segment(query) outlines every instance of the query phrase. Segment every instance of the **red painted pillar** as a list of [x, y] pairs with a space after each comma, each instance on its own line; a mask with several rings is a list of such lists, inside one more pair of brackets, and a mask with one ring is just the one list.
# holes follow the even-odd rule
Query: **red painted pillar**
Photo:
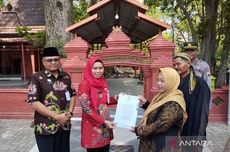
[[32, 74], [31, 75], [35, 73], [35, 60], [34, 53], [34, 49], [33, 48], [29, 51], [31, 52], [30, 56], [31, 62]]
[[152, 96], [156, 94], [158, 91], [156, 87], [156, 79], [158, 71], [159, 68], [164, 67], [172, 67], [172, 55], [175, 48], [175, 44], [174, 43], [163, 38], [164, 37], [160, 34], [149, 44], [150, 54], [151, 58], [153, 59], [152, 65], [150, 66], [151, 72], [151, 81], [153, 82], [147, 82], [152, 84], [152, 88], [151, 92]]
[[23, 80], [26, 80], [26, 75], [25, 62], [25, 55], [24, 46], [22, 42], [21, 46], [22, 52], [22, 64], [23, 76]]
[[7, 73], [8, 59], [7, 55], [5, 50], [3, 49], [4, 50], [0, 53], [2, 53], [1, 60], [1, 69], [2, 67], [1, 71], [2, 69], [2, 74], [6, 74]]
[[143, 68], [144, 76], [144, 98], [145, 96], [147, 100], [151, 101], [152, 97], [151, 95], [152, 81], [152, 77], [151, 76], [152, 74], [149, 68], [150, 67], [145, 67]]
[[89, 46], [88, 43], [81, 38], [79, 37], [75, 37], [74, 39], [67, 43], [66, 44], [64, 47], [65, 52], [67, 55], [67, 59], [65, 59], [61, 62], [63, 63], [62, 65], [65, 71], [66, 71], [71, 74], [72, 81], [74, 84], [78, 84], [83, 78], [83, 70], [86, 63], [87, 59], [86, 59]]
[[39, 61], [41, 61], [40, 57], [41, 59], [40, 54], [41, 49], [37, 49], [37, 57], [38, 67], [38, 71], [41, 71], [41, 62]]
[[[64, 46], [64, 49], [67, 56], [67, 59], [62, 59], [62, 66], [64, 70], [70, 74], [72, 81], [73, 84], [76, 90], [78, 89], [78, 86], [81, 81], [83, 78], [83, 73], [84, 69], [87, 59], [86, 59], [89, 46], [88, 43], [81, 38], [80, 37], [76, 37], [73, 39]], [[76, 107], [75, 105], [74, 113], [79, 115], [81, 113], [81, 109], [79, 103], [80, 102], [76, 102]]]

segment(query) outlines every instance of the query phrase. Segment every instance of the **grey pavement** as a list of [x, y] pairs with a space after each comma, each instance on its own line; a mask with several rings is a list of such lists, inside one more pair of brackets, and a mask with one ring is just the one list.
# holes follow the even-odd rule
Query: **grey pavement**
[[[32, 120], [14, 119], [0, 119], [0, 152], [37, 152], [35, 140], [33, 132], [33, 128], [29, 127]], [[209, 123], [207, 130], [207, 141], [211, 141], [212, 145], [205, 148], [204, 152], [223, 152], [226, 143], [229, 136], [230, 138], [230, 127], [225, 124], [221, 123]], [[114, 145], [133, 145], [136, 152], [138, 145], [138, 141], [133, 133], [129, 132], [129, 130], [117, 127], [114, 131], [114, 139], [111, 144]], [[73, 121], [73, 126], [71, 132], [71, 152], [86, 152], [80, 145], [80, 120], [76, 117]]]
[[[33, 130], [30, 126], [32, 120], [14, 119], [0, 119], [0, 152], [37, 152], [37, 150]], [[207, 139], [212, 145], [205, 147], [204, 152], [223, 152], [225, 144], [226, 144], [227, 140], [230, 136], [230, 127], [223, 123], [209, 123], [207, 129]], [[111, 95], [124, 91], [134, 95], [142, 94], [143, 90], [142, 91], [142, 86], [138, 84], [136, 79], [122, 78], [124, 79], [108, 79], [108, 81], [110, 88]], [[116, 127], [114, 131], [114, 139], [111, 143], [112, 146], [111, 149], [117, 147], [113, 145], [132, 145], [137, 152], [138, 142], [135, 135], [126, 129]], [[86, 152], [85, 149], [81, 148], [80, 143], [80, 124], [81, 120], [79, 117], [75, 117], [72, 121], [71, 140], [70, 138], [71, 144], [70, 143], [71, 152]], [[115, 112], [115, 109], [111, 109], [111, 115], [113, 116]], [[139, 110], [139, 115], [140, 117], [144, 111]], [[110, 150], [114, 152], [116, 150]], [[122, 152], [118, 150], [117, 150], [117, 152]], [[117, 88], [122, 88], [121, 90]]]

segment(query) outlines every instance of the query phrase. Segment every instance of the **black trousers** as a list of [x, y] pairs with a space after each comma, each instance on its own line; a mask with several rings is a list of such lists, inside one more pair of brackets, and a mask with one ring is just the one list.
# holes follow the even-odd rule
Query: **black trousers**
[[109, 152], [110, 144], [107, 145], [103, 147], [97, 148], [87, 148], [87, 152]]
[[40, 152], [70, 152], [70, 130], [68, 131], [62, 131], [58, 132], [53, 135], [39, 135], [35, 134], [35, 136], [37, 144], [39, 151]]

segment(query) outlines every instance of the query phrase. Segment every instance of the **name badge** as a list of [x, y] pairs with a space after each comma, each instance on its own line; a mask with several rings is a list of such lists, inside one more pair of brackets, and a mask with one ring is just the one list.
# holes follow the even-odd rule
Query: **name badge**
[[68, 101], [70, 101], [70, 95], [69, 91], [66, 91], [65, 94], [67, 102]]

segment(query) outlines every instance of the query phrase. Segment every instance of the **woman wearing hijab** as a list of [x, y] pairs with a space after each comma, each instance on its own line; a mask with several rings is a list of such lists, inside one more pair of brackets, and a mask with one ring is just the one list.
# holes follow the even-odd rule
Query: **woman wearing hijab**
[[178, 147], [179, 137], [180, 132], [187, 117], [186, 111], [186, 107], [182, 92], [177, 89], [180, 83], [180, 78], [177, 72], [172, 68], [160, 68], [157, 78], [157, 86], [160, 92], [153, 98], [151, 102], [147, 101], [144, 97], [140, 96], [140, 102], [143, 103], [142, 108], [146, 109], [144, 113], [143, 117], [139, 126], [135, 127], [132, 131], [136, 133], [140, 140], [139, 149], [138, 147], [139, 152], [156, 152], [169, 151], [167, 150], [173, 151], [177, 151], [181, 149]]
[[[88, 60], [84, 72], [84, 80], [80, 84], [78, 89], [78, 93], [81, 106], [83, 111], [82, 115], [81, 132], [81, 143], [82, 147], [86, 148], [88, 152], [109, 152], [110, 142], [113, 138], [113, 134], [112, 129], [115, 127], [109, 115], [109, 110], [107, 106], [109, 104], [116, 104], [117, 102], [114, 97], [109, 97], [109, 91], [108, 86], [106, 80], [103, 75], [104, 73], [104, 65], [101, 59], [97, 57], [93, 57]], [[117, 95], [116, 98], [117, 100]]]

